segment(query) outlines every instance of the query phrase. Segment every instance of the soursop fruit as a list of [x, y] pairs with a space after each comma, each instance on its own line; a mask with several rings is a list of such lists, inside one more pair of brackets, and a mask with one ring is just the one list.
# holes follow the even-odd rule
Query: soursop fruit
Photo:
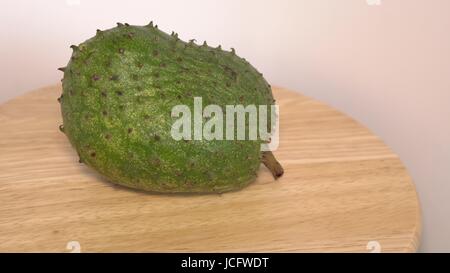
[[[186, 42], [179, 39], [177, 33], [167, 34], [151, 23], [146, 26], [135, 26], [119, 23], [117, 27], [105, 31], [97, 30], [96, 36], [76, 46], [72, 46], [73, 53], [67, 67], [59, 68], [65, 73], [62, 81], [63, 91], [60, 99], [63, 123], [60, 127], [78, 153], [81, 162], [96, 170], [111, 182], [133, 188], [156, 192], [222, 192], [239, 189], [249, 184], [256, 178], [260, 163], [264, 163], [277, 179], [284, 171], [271, 152], [261, 152], [260, 146], [263, 140], [218, 140], [174, 139], [170, 132], [175, 120], [171, 110], [176, 105], [185, 105], [193, 110], [195, 97], [201, 97], [203, 105], [217, 105], [225, 109], [225, 105], [273, 105], [274, 101], [270, 87], [262, 75], [246, 61], [236, 55], [234, 50], [224, 51], [219, 47], [213, 48], [204, 43], [198, 46], [193, 40]], [[209, 117], [201, 117], [204, 122]]]

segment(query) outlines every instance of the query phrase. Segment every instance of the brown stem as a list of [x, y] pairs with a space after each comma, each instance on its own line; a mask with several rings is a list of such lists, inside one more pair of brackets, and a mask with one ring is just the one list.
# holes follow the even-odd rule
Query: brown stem
[[262, 162], [271, 172], [275, 179], [277, 179], [282, 176], [284, 172], [283, 168], [280, 164], [276, 159], [271, 151], [266, 151], [262, 153]]

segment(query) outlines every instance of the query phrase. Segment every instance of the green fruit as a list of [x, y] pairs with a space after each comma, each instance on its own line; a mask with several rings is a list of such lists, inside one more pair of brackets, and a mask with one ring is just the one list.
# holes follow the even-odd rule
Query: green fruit
[[168, 35], [151, 24], [144, 26], [133, 26], [123, 23], [110, 30], [100, 31], [92, 38], [77, 46], [72, 46], [73, 53], [68, 65], [64, 68], [63, 93], [60, 99], [63, 123], [60, 129], [64, 132], [79, 155], [80, 161], [93, 168], [112, 182], [133, 188], [157, 192], [221, 192], [240, 189], [254, 180], [261, 162], [265, 163], [276, 177], [282, 174], [282, 169], [271, 153], [260, 151], [261, 140], [210, 140], [174, 140], [171, 135], [171, 127], [175, 120], [170, 111], [174, 105], [183, 104], [193, 108], [194, 97], [202, 97], [204, 105], [215, 104], [220, 106], [241, 104], [270, 105], [274, 103], [270, 87], [259, 72], [243, 59], [236, 56], [234, 50], [228, 52], [205, 45], [199, 46], [192, 41], [187, 43], [180, 40], [176, 34]]

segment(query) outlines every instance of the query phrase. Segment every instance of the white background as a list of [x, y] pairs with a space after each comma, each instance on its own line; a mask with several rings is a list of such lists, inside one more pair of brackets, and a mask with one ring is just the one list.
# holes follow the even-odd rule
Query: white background
[[379, 135], [403, 160], [416, 184], [422, 204], [424, 228], [421, 251], [450, 251], [450, 15], [450, 0], [381, 0], [381, 5], [368, 5], [380, 0], [245, 0], [115, 1], [70, 0], [30, 1], [1, 1], [0, 10], [0, 103], [29, 90], [58, 82], [62, 74], [55, 68], [66, 65], [71, 53], [68, 45], [77, 44], [94, 35], [96, 29], [112, 28], [119, 21], [139, 25], [154, 21], [166, 32], [175, 30], [183, 40], [195, 38], [200, 42], [206, 39], [211, 46], [221, 43], [224, 48], [234, 47], [239, 55], [244, 57], [260, 70], [272, 84], [290, 88], [326, 102], [355, 118]]

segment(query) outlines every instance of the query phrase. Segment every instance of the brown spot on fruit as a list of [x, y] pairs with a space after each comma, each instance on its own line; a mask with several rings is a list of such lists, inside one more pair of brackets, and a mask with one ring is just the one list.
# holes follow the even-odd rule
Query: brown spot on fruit
[[183, 183], [185, 183], [185, 185], [189, 188], [193, 187], [193, 185], [192, 181], [188, 180], [187, 180]]
[[112, 75], [109, 79], [112, 81], [117, 81], [119, 78], [119, 76], [117, 75]]
[[161, 164], [161, 162], [159, 158], [153, 158], [151, 159], [150, 160], [150, 164], [154, 165], [155, 166], [160, 166]]

